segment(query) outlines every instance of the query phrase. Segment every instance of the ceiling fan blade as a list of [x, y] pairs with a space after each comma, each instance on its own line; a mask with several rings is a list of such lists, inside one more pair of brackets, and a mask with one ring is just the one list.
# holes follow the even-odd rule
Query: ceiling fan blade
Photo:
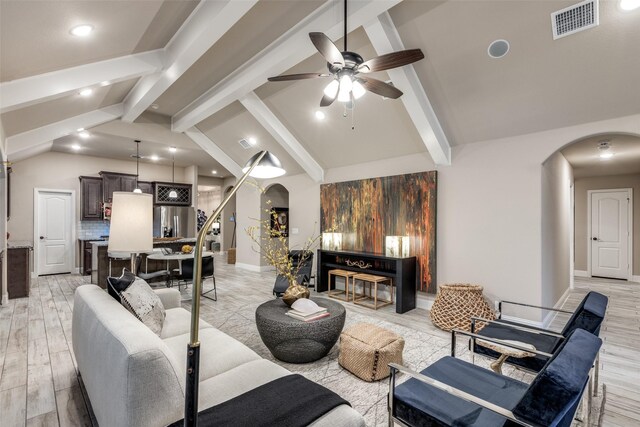
[[335, 45], [324, 33], [318, 32], [310, 32], [309, 36], [312, 42], [316, 48], [329, 63], [338, 66], [343, 67], [345, 66], [345, 62], [341, 52]]
[[330, 77], [330, 74], [314, 73], [304, 73], [300, 74], [283, 75], [274, 77], [269, 77], [268, 80], [273, 82], [278, 81], [283, 81], [298, 80], [315, 78]]
[[403, 92], [391, 85], [379, 80], [367, 77], [358, 77], [358, 81], [369, 91], [388, 98], [396, 99], [402, 96]]
[[363, 73], [382, 71], [410, 64], [424, 58], [424, 55], [420, 49], [413, 49], [409, 50], [400, 51], [387, 54], [368, 60], [358, 66], [357, 71]]

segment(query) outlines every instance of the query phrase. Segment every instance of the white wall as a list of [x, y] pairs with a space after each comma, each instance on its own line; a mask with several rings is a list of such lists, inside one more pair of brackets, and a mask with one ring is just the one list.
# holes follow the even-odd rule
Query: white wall
[[588, 271], [588, 248], [591, 243], [589, 239], [589, 233], [590, 227], [588, 223], [588, 190], [594, 190], [624, 188], [632, 188], [633, 196], [633, 263], [632, 270], [634, 276], [640, 276], [640, 174], [625, 174], [623, 175], [613, 175], [607, 176], [587, 177], [576, 179], [575, 188], [575, 214], [576, 218], [575, 225], [575, 270]]
[[[542, 304], [543, 295], [557, 295], [556, 291], [542, 280], [542, 165], [554, 152], [574, 141], [590, 135], [614, 132], [624, 132], [640, 135], [640, 114], [620, 118], [514, 137], [481, 142], [454, 147], [452, 151], [452, 166], [438, 168], [437, 283], [468, 282], [484, 285], [486, 296], [493, 300], [508, 299]], [[291, 236], [291, 245], [319, 230], [319, 186], [303, 174], [270, 180], [263, 185], [279, 182], [290, 191], [291, 228], [299, 228], [300, 234]], [[398, 158], [326, 171], [326, 182], [332, 182], [431, 170], [435, 167], [425, 154]], [[239, 217], [244, 214], [239, 208]]]
[[542, 263], [542, 306], [553, 306], [569, 288], [572, 276], [570, 255], [572, 242], [570, 242], [571, 227], [573, 226], [571, 207], [571, 187], [573, 183], [573, 169], [561, 152], [556, 152], [543, 164], [542, 171]]
[[[125, 161], [56, 152], [47, 152], [34, 157], [19, 161], [14, 163], [11, 185], [11, 196], [12, 216], [8, 223], [8, 230], [11, 234], [11, 240], [33, 242], [33, 212], [34, 188], [63, 189], [76, 190], [76, 220], [80, 221], [80, 187], [79, 176], [98, 176], [98, 172], [103, 171], [130, 173], [135, 172], [135, 161]], [[140, 165], [140, 179], [144, 181], [165, 181], [170, 182], [172, 178], [172, 166], [145, 163]], [[183, 182], [184, 176], [184, 168], [176, 168], [176, 181]]]

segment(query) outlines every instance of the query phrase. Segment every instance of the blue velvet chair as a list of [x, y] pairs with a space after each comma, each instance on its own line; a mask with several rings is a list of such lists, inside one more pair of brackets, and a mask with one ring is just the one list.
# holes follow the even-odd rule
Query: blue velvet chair
[[[394, 422], [406, 426], [426, 427], [457, 426], [490, 427], [506, 426], [569, 427], [576, 412], [590, 376], [590, 371], [602, 343], [600, 339], [591, 333], [578, 329], [562, 342], [556, 353], [552, 356], [529, 385], [453, 357], [444, 357], [419, 373], [395, 364], [390, 364], [391, 370], [389, 400], [389, 426]], [[399, 373], [408, 374], [411, 378], [396, 387], [396, 378]]]
[[[533, 345], [540, 352], [533, 357], [517, 358], [510, 357], [506, 359], [506, 363], [510, 363], [535, 373], [539, 371], [547, 362], [550, 355], [555, 353], [563, 341], [576, 329], [582, 329], [595, 335], [599, 335], [601, 325], [605, 315], [608, 303], [608, 297], [596, 292], [589, 292], [583, 299], [577, 309], [573, 312], [549, 308], [543, 309], [564, 312], [572, 315], [560, 333], [500, 319], [492, 321], [475, 317], [471, 324], [471, 335], [457, 330], [456, 333], [472, 336], [471, 348], [474, 353], [493, 358], [500, 357], [499, 353], [476, 342], [476, 338], [472, 334], [477, 333], [477, 338], [485, 338], [497, 340], [508, 340], [521, 342]], [[530, 305], [503, 301], [500, 306], [500, 317], [502, 312], [502, 304], [514, 304], [528, 307], [543, 308]], [[452, 347], [452, 356], [455, 356], [455, 334], [453, 334]], [[485, 326], [480, 330], [476, 332], [477, 322], [482, 322]]]

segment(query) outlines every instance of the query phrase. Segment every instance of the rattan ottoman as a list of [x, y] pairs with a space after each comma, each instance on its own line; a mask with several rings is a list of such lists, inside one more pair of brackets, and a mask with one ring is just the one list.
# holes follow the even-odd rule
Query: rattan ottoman
[[358, 323], [343, 331], [340, 337], [339, 363], [342, 367], [365, 381], [371, 382], [383, 379], [390, 375], [388, 364], [393, 363], [402, 364], [402, 355], [404, 347], [404, 339], [392, 332], [374, 325], [365, 323]]

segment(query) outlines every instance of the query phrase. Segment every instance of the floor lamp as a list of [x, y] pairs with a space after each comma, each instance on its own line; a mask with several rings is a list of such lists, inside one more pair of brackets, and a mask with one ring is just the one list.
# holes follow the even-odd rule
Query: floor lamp
[[184, 426], [197, 426], [198, 418], [199, 359], [200, 354], [199, 329], [199, 314], [202, 283], [202, 252], [208, 230], [216, 220], [226, 205], [249, 176], [262, 179], [272, 178], [283, 175], [285, 171], [276, 157], [267, 151], [261, 151], [252, 157], [247, 163], [243, 169], [244, 174], [205, 223], [198, 234], [194, 250], [194, 265], [192, 293], [191, 325], [190, 338], [187, 349], [187, 364], [186, 381]]
[[122, 252], [131, 254], [131, 272], [135, 274], [136, 258], [138, 253], [152, 252], [153, 248], [153, 195], [130, 192], [113, 192], [112, 212], [110, 223], [110, 232], [108, 244], [108, 252]]

